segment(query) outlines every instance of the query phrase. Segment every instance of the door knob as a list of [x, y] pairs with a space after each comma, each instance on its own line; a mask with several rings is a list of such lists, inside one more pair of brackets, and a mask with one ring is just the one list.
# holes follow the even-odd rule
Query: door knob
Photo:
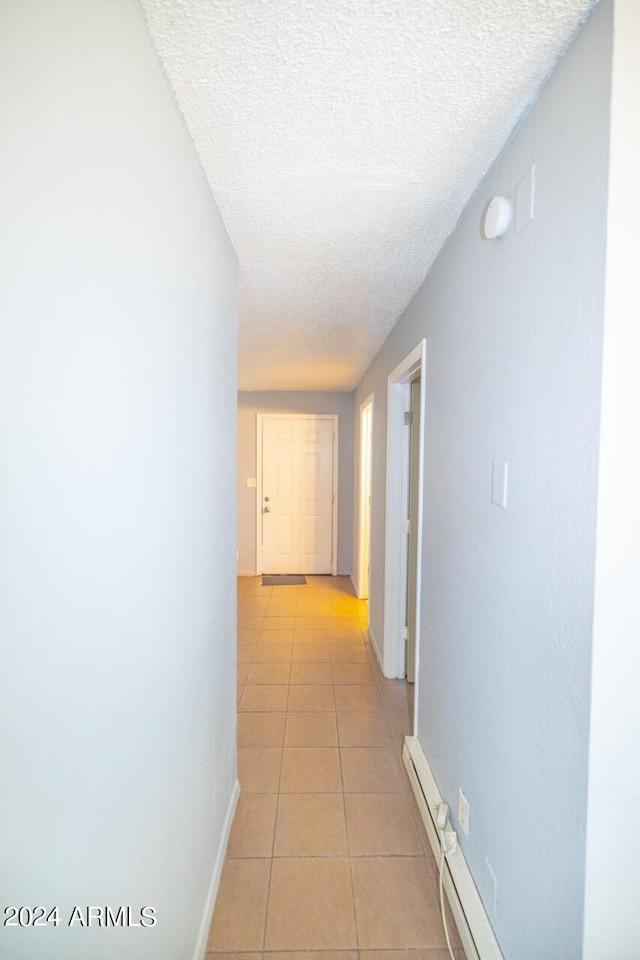
[[270, 500], [271, 499], [267, 496], [264, 497], [265, 502], [269, 502]]
[[264, 508], [264, 512], [266, 513], [270, 512], [270, 508], [268, 506]]

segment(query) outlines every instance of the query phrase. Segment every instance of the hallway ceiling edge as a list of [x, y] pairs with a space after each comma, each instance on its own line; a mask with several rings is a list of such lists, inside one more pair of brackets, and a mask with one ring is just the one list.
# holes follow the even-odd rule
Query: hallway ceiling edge
[[594, 4], [592, 0], [336, 0], [140, 0], [150, 30], [240, 262], [239, 390], [350, 390], [355, 387], [416, 290], [502, 146]]

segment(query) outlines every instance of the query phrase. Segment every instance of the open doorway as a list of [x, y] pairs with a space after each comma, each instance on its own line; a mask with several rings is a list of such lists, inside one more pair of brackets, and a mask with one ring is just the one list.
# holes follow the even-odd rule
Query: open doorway
[[[421, 581], [424, 430], [425, 363], [426, 341], [422, 340], [388, 377], [387, 430], [387, 471], [385, 559], [384, 670], [386, 676], [406, 678], [412, 682], [417, 678], [420, 649], [420, 589]], [[415, 696], [417, 701], [418, 692], [416, 684]]]
[[359, 436], [360, 440], [359, 475], [359, 520], [358, 571], [356, 587], [358, 599], [369, 599], [370, 587], [370, 547], [371, 513], [372, 465], [373, 409], [373, 395], [370, 395], [360, 406]]

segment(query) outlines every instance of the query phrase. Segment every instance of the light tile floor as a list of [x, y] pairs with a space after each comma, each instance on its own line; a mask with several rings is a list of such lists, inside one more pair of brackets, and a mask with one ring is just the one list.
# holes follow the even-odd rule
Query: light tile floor
[[[403, 737], [410, 731], [410, 685], [384, 679], [366, 637], [367, 605], [354, 597], [349, 578], [309, 577], [304, 587], [262, 587], [259, 577], [238, 579], [238, 760], [241, 794], [229, 844], [208, 946], [210, 960], [448, 960], [439, 908], [436, 869], [401, 760]], [[456, 958], [464, 959], [455, 936]]]

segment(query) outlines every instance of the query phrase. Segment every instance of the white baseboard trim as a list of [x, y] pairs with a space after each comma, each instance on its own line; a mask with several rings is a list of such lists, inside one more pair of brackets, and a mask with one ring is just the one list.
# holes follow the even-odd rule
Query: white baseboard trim
[[[468, 960], [504, 960], [472, 876], [461, 849], [457, 847], [455, 852], [447, 856], [443, 868], [444, 889]], [[436, 862], [440, 863], [441, 852], [435, 820], [435, 810], [442, 800], [438, 787], [417, 737], [406, 737], [403, 752], [403, 759]]]
[[383, 661], [381, 652], [377, 640], [370, 625], [368, 628], [368, 634], [370, 643], [378, 661], [381, 671], [384, 676], [383, 665]]
[[[248, 571], [242, 571], [238, 569], [237, 572], [237, 577], [245, 577], [253, 578], [257, 577], [262, 576], [262, 573], [258, 573], [255, 569]], [[355, 584], [352, 577], [350, 573], [343, 573], [339, 571], [336, 573], [327, 574], [325, 575], [338, 576], [349, 576], [355, 591]], [[313, 574], [308, 574], [308, 576], [313, 576]], [[357, 596], [357, 589], [356, 594]]]
[[240, 785], [238, 780], [236, 779], [229, 801], [223, 829], [214, 863], [213, 870], [194, 953], [194, 960], [203, 960], [206, 954], [210, 928], [226, 853], [227, 846], [240, 794]]

